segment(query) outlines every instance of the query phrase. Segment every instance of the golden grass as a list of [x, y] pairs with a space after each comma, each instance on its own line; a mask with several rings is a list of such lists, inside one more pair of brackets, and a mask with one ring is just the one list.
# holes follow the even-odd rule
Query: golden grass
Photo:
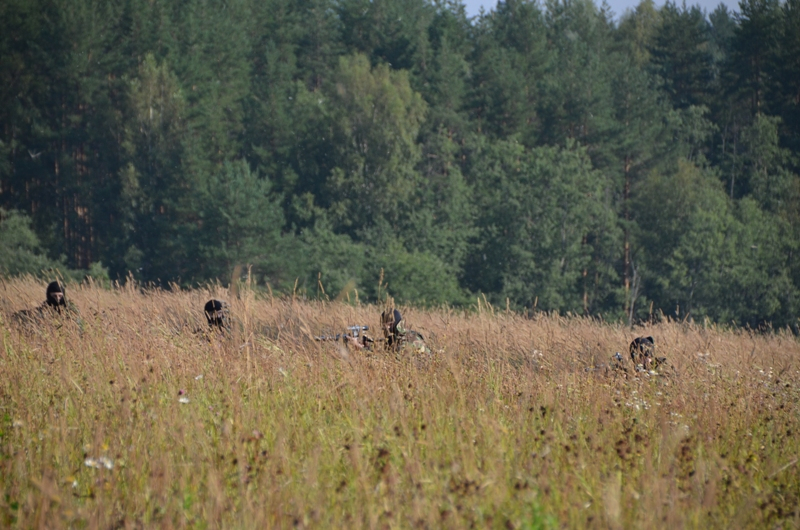
[[[670, 322], [635, 331], [586, 319], [543, 316], [533, 320], [482, 306], [469, 311], [405, 309], [408, 325], [424, 333], [436, 354], [432, 363], [415, 362], [383, 354], [361, 355], [311, 337], [357, 323], [378, 326], [378, 308], [260, 297], [244, 289], [234, 301], [224, 289], [171, 292], [69, 286], [66, 295], [79, 307], [84, 323], [51, 322], [34, 329], [11, 322], [13, 311], [39, 304], [45, 286], [28, 279], [1, 283], [3, 349], [0, 353], [0, 527], [25, 528], [278, 528], [301, 527], [329, 528], [772, 527], [800, 526], [798, 341], [789, 334], [760, 335]], [[641, 334], [655, 337], [658, 354], [668, 357], [673, 369], [663, 376], [628, 379], [586, 369], [603, 362]], [[212, 295], [228, 300], [240, 321], [231, 337], [210, 339], [192, 330], [205, 328], [201, 305]]]

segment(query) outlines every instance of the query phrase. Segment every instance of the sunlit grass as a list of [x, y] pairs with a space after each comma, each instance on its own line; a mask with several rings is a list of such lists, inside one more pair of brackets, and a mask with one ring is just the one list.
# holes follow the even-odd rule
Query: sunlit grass
[[[436, 353], [433, 362], [353, 353], [332, 342], [316, 343], [312, 336], [357, 324], [378, 325], [379, 308], [258, 297], [244, 289], [235, 300], [224, 290], [165, 293], [69, 286], [66, 294], [80, 308], [83, 324], [55, 321], [34, 330], [11, 322], [11, 312], [39, 304], [45, 287], [28, 279], [0, 283], [3, 304], [0, 378], [0, 527], [136, 528], [141, 527], [252, 528], [283, 527], [445, 528], [656, 527], [798, 527], [800, 484], [797, 461], [800, 429], [798, 343], [790, 334], [761, 335], [669, 322], [634, 331], [585, 319], [548, 316], [531, 319], [481, 306], [471, 311], [405, 309], [407, 323], [424, 334]], [[663, 376], [626, 378], [592, 369], [641, 334], [652, 336], [672, 365]], [[239, 320], [231, 337], [207, 337], [201, 306], [211, 295], [226, 299]]]

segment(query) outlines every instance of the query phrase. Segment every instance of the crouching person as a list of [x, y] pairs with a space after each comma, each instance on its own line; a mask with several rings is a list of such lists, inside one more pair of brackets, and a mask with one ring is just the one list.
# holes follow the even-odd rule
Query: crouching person
[[414, 330], [407, 329], [401, 314], [397, 309], [388, 309], [381, 314], [381, 324], [387, 349], [398, 353], [404, 350], [419, 354], [430, 354], [431, 352], [420, 333]]
[[657, 357], [656, 354], [654, 341], [653, 337], [636, 337], [630, 344], [629, 351], [634, 367], [635, 371], [648, 372], [656, 370], [666, 364], [666, 357]]
[[32, 323], [41, 322], [44, 320], [51, 320], [60, 317], [65, 317], [70, 319], [82, 326], [82, 321], [78, 310], [73, 303], [67, 300], [64, 286], [58, 281], [54, 281], [49, 283], [46, 289], [46, 299], [41, 305], [33, 309], [27, 309], [16, 312], [13, 316], [14, 320], [20, 323]]
[[399, 310], [391, 308], [381, 313], [381, 327], [383, 334], [383, 338], [377, 341], [365, 340], [357, 337], [347, 336], [348, 343], [358, 350], [373, 351], [375, 344], [383, 344], [384, 350], [394, 353], [399, 357], [405, 354], [410, 354], [418, 359], [420, 355], [429, 356], [431, 352], [424, 340], [422, 333], [406, 328], [405, 323]]
[[227, 305], [219, 300], [211, 299], [204, 305], [204, 311], [208, 324], [210, 330], [223, 331], [229, 329], [229, 317]]

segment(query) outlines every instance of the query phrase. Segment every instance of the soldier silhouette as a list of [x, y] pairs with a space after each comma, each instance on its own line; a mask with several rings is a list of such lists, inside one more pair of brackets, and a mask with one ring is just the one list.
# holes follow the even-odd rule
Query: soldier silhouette
[[229, 326], [229, 320], [227, 304], [216, 299], [212, 299], [205, 303], [204, 311], [210, 328], [222, 331], [223, 330], [227, 330]]
[[30, 322], [58, 315], [69, 316], [81, 324], [79, 312], [75, 306], [67, 300], [65, 293], [65, 287], [58, 281], [53, 281], [48, 284], [45, 292], [46, 296], [45, 301], [39, 306], [33, 309], [23, 310], [16, 312], [12, 317], [19, 322]]

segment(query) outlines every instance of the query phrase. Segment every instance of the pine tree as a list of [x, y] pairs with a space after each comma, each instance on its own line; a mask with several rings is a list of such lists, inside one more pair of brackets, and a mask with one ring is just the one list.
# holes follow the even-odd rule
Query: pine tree
[[428, 104], [430, 110], [423, 131], [422, 143], [427, 143], [426, 137], [435, 142], [440, 130], [444, 128], [452, 138], [461, 138], [469, 131], [468, 114], [465, 109], [469, 87], [470, 66], [467, 57], [470, 49], [469, 36], [469, 26], [463, 4], [453, 5], [448, 3], [439, 7], [428, 30], [430, 43], [427, 54], [418, 54], [416, 68], [419, 72], [412, 82]]
[[635, 290], [632, 285], [637, 280], [634, 268], [631, 231], [637, 217], [630, 204], [637, 184], [651, 169], [661, 163], [665, 154], [666, 129], [662, 118], [667, 111], [654, 87], [654, 82], [650, 75], [625, 56], [620, 54], [616, 66], [612, 89], [614, 96], [614, 133], [610, 140], [609, 164], [608, 171], [615, 175], [616, 189], [621, 192], [619, 214], [623, 237], [621, 270], [623, 295], [623, 308], [628, 319], [632, 321], [632, 309]]
[[342, 25], [342, 39], [349, 53], [360, 53], [368, 57], [373, 64], [382, 63], [390, 65], [394, 69], [413, 70], [417, 62], [417, 54], [424, 55], [428, 46], [427, 37], [427, 30], [434, 15], [434, 7], [424, 0], [341, 0], [337, 5], [338, 15]]
[[758, 113], [752, 125], [743, 132], [742, 137], [743, 163], [742, 167], [743, 173], [740, 184], [745, 194], [753, 197], [761, 208], [774, 213], [778, 213], [785, 207], [784, 200], [789, 197], [793, 181], [799, 178], [792, 173], [789, 167], [790, 153], [779, 145], [779, 132], [780, 118], [770, 117]]
[[771, 113], [769, 102], [766, 97], [773, 85], [774, 79], [773, 68], [778, 37], [780, 33], [780, 9], [778, 0], [741, 0], [740, 5], [741, 10], [733, 42], [732, 67], [736, 76], [735, 87], [740, 96], [749, 106], [750, 115], [755, 116], [758, 112]]
[[552, 54], [547, 50], [547, 36], [542, 12], [536, 3], [528, 0], [510, 0], [498, 3], [496, 10], [481, 18], [475, 30], [475, 47], [472, 58], [472, 89], [469, 102], [469, 109], [477, 131], [495, 138], [508, 138], [515, 135], [526, 145], [532, 146], [538, 142], [541, 129], [539, 109], [542, 105], [542, 80], [544, 73], [551, 63]]
[[724, 3], [720, 3], [716, 9], [708, 15], [709, 27], [709, 52], [711, 57], [712, 67], [712, 88], [715, 93], [714, 96], [718, 96], [718, 92], [722, 87], [722, 72], [730, 58], [733, 40], [736, 29], [736, 22], [733, 15]]
[[249, 92], [250, 65], [247, 60], [250, 55], [249, 26], [249, 9], [245, 0], [238, 0], [221, 5], [205, 0], [191, 0], [188, 4], [172, 5], [171, 22], [173, 31], [180, 32], [181, 37], [167, 58], [180, 81], [186, 103], [186, 121], [187, 129], [184, 162], [185, 168], [199, 177], [217, 171], [224, 161], [237, 158], [241, 153], [241, 135], [243, 131], [243, 102]]
[[182, 164], [184, 138], [186, 134], [186, 103], [178, 80], [165, 60], [159, 64], [153, 55], [149, 54], [144, 59], [135, 78], [130, 81], [130, 95], [128, 112], [128, 126], [124, 143], [128, 162], [120, 172], [120, 187], [119, 208], [125, 221], [125, 247], [119, 269], [135, 271], [140, 278], [151, 281], [172, 279], [178, 276], [174, 266], [180, 256], [188, 256], [190, 249], [178, 248], [183, 241], [178, 232], [187, 220], [184, 213], [192, 211], [185, 203], [193, 199], [191, 192], [197, 189]]
[[796, 153], [800, 152], [800, 0], [786, 0], [782, 6], [782, 13], [776, 61], [775, 81], [771, 95], [774, 102], [774, 112], [782, 117], [782, 144], [789, 147]]
[[594, 156], [596, 146], [600, 145], [613, 127], [612, 113], [610, 53], [611, 44], [611, 25], [606, 12], [600, 10], [590, 1], [563, 2], [555, 0], [548, 4], [547, 23], [548, 42], [553, 56], [543, 82], [543, 100], [540, 113], [543, 124], [542, 139], [550, 145], [563, 145], [568, 140], [576, 140], [588, 146], [590, 155]]
[[225, 162], [221, 171], [209, 177], [202, 210], [198, 249], [197, 269], [191, 272], [192, 279], [228, 278], [237, 266], [251, 270], [257, 279], [264, 280], [273, 285], [285, 284], [294, 279], [291, 269], [290, 250], [293, 246], [280, 236], [284, 222], [279, 197], [273, 194], [270, 181], [251, 171], [246, 161]]
[[346, 52], [341, 18], [337, 16], [337, 3], [332, 0], [298, 0], [295, 11], [299, 19], [298, 35], [296, 43], [297, 62], [301, 78], [310, 91], [319, 91], [330, 80], [337, 66], [338, 57]]
[[674, 108], [685, 108], [692, 105], [704, 105], [708, 103], [712, 68], [712, 58], [709, 45], [709, 28], [703, 11], [698, 6], [678, 8], [674, 3], [668, 2], [660, 11], [661, 23], [657, 31], [651, 51], [653, 68], [663, 81], [662, 87], [669, 96]]

